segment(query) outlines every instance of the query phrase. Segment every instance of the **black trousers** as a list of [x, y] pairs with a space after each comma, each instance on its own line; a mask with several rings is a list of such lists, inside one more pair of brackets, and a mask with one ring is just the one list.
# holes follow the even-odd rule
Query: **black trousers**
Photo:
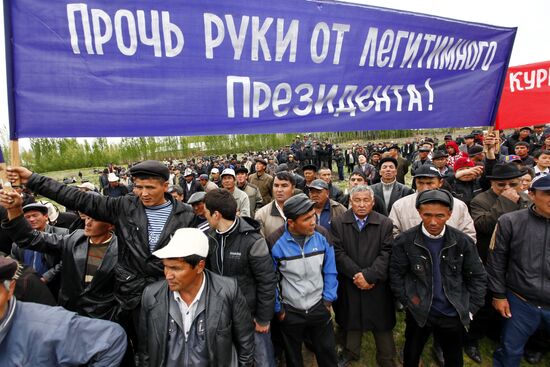
[[434, 316], [430, 315], [426, 324], [423, 328], [419, 326], [410, 312], [407, 310], [406, 317], [405, 343], [404, 350], [404, 367], [418, 367], [424, 346], [432, 332], [435, 341], [437, 340], [443, 351], [446, 367], [463, 366], [463, 357], [462, 353], [463, 343], [463, 326], [458, 316], [456, 317]]
[[337, 366], [337, 357], [336, 353], [334, 332], [330, 313], [321, 301], [307, 312], [285, 305], [285, 317], [280, 324], [281, 331], [285, 352], [286, 365], [289, 367], [303, 367], [302, 349], [302, 345], [306, 336], [311, 338], [313, 350], [319, 367], [330, 366]]

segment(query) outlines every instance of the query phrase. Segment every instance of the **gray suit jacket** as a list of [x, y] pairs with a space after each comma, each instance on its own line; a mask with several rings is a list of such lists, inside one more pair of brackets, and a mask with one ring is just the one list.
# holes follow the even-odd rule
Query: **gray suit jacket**
[[[390, 212], [392, 207], [395, 202], [401, 198], [411, 194], [414, 192], [411, 188], [398, 182], [395, 182], [390, 198], [389, 202], [385, 204], [388, 213]], [[383, 190], [383, 183], [381, 182], [370, 186], [376, 195], [383, 199], [384, 199]]]

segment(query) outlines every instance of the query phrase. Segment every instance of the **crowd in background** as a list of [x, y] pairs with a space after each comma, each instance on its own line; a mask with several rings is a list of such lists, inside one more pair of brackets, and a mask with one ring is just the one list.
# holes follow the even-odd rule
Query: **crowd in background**
[[[400, 358], [405, 366], [417, 366], [427, 339], [433, 332], [435, 360], [443, 366], [461, 366], [463, 352], [476, 363], [483, 362], [478, 342], [486, 336], [502, 342], [494, 354], [495, 366], [517, 366], [522, 357], [534, 365], [540, 362], [549, 345], [550, 305], [550, 127], [543, 125], [520, 128], [508, 134], [477, 130], [463, 136], [444, 135], [443, 139], [424, 137], [399, 143], [356, 143], [343, 147], [305, 133], [285, 147], [237, 155], [138, 162], [126, 168], [111, 164], [99, 172], [97, 182], [73, 178], [60, 183], [22, 168], [10, 170], [15, 195], [4, 190], [0, 193], [0, 250], [18, 262], [1, 259], [0, 316], [0, 361], [16, 362], [1, 349], [12, 342], [9, 354], [26, 353], [17, 339], [29, 334], [31, 326], [9, 329], [18, 314], [48, 311], [48, 307], [34, 310], [15, 300], [59, 305], [80, 315], [83, 333], [97, 334], [98, 343], [88, 346], [95, 358], [104, 355], [111, 365], [173, 366], [178, 365], [302, 365], [302, 343], [315, 354], [319, 366], [345, 366], [360, 359], [362, 332], [372, 331], [375, 339], [377, 364], [394, 367]], [[394, 341], [395, 311], [406, 312], [405, 346], [400, 357]], [[117, 322], [125, 331], [110, 324], [86, 324], [88, 318]], [[36, 194], [67, 207], [63, 212], [49, 202], [36, 202]], [[53, 330], [42, 330], [44, 340], [60, 338]], [[75, 314], [52, 314], [52, 320], [67, 320]], [[91, 354], [81, 354], [78, 364], [88, 363]], [[336, 333], [331, 322], [333, 314], [340, 333]], [[96, 348], [100, 340], [112, 347]], [[61, 353], [75, 354], [65, 345]]]

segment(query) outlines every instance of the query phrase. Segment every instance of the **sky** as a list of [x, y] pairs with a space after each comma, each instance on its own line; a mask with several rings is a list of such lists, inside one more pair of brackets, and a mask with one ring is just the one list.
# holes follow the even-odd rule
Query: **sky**
[[[345, 0], [350, 2], [416, 12], [461, 20], [506, 27], [517, 27], [518, 29], [510, 62], [510, 66], [521, 65], [550, 60], [550, 22], [547, 17], [550, 12], [550, 0], [528, 0], [524, 1], [510, 0], [405, 0]], [[3, 8], [0, 6], [0, 135], [0, 143], [7, 142], [8, 122], [7, 88], [6, 83]], [[24, 149], [29, 146], [28, 139], [20, 139], [20, 144]]]

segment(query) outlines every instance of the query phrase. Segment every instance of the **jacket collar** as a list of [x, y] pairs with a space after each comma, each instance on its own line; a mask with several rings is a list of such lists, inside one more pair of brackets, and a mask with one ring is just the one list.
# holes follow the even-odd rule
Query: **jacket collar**
[[[442, 250], [452, 246], [456, 245], [457, 241], [455, 236], [452, 232], [449, 226], [445, 226], [445, 235], [443, 236], [444, 242]], [[415, 227], [415, 233], [414, 244], [428, 250], [424, 243], [424, 235], [422, 231], [422, 223], [421, 223]]]
[[[368, 214], [365, 226], [369, 224], [381, 224], [381, 219], [380, 215], [373, 210]], [[356, 223], [356, 220], [352, 209], [348, 209], [342, 216], [342, 223], [347, 223], [349, 224]]]

